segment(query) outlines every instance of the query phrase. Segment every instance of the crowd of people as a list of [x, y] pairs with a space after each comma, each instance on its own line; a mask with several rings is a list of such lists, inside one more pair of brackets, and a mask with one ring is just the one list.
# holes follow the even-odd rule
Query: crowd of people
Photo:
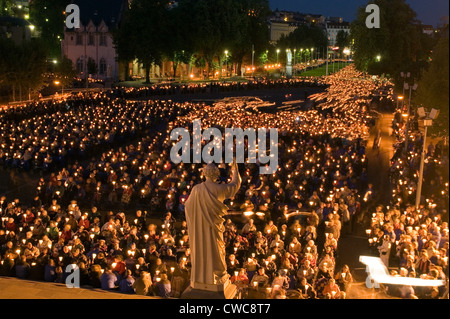
[[[293, 111], [263, 112], [245, 99], [234, 99], [211, 106], [195, 103], [174, 103], [170, 101], [132, 102], [103, 95], [79, 99], [79, 103], [61, 102], [59, 114], [49, 111], [58, 106], [47, 105], [48, 113], [33, 104], [32, 109], [41, 112], [39, 116], [54, 122], [43, 124], [35, 139], [27, 136], [26, 130], [35, 120], [33, 112], [25, 108], [22, 115], [0, 114], [2, 126], [10, 133], [2, 136], [5, 149], [12, 146], [16, 152], [32, 140], [40, 150], [39, 140], [51, 132], [45, 130], [46, 125], [52, 125], [51, 143], [56, 141], [56, 150], [64, 148], [72, 135], [95, 138], [100, 134], [110, 142], [93, 147], [94, 153], [61, 165], [38, 183], [34, 203], [28, 204], [16, 199], [0, 198], [0, 259], [2, 275], [64, 283], [68, 277], [67, 266], [76, 264], [81, 274], [81, 285], [127, 293], [178, 298], [189, 284], [190, 257], [189, 236], [184, 215], [184, 204], [193, 186], [202, 181], [201, 164], [174, 163], [170, 162], [171, 130], [177, 127], [192, 129], [192, 119], [201, 119], [203, 127], [277, 128], [279, 132], [279, 168], [273, 175], [259, 175], [259, 164], [246, 163], [239, 166], [243, 181], [241, 188], [234, 198], [226, 202], [229, 207], [224, 234], [227, 250], [226, 262], [231, 281], [238, 287], [239, 294], [245, 298], [345, 298], [353, 279], [349, 266], [335, 267], [341, 233], [350, 233], [355, 226], [355, 216], [363, 213], [367, 202], [371, 201], [371, 186], [367, 180], [366, 139], [370, 123], [368, 97], [376, 95], [389, 84], [364, 77], [349, 66], [333, 76], [326, 93], [314, 109]], [[322, 107], [335, 102], [338, 86], [354, 98], [340, 101], [335, 107]], [[228, 182], [228, 165], [218, 164], [221, 172], [220, 182]], [[116, 136], [126, 136], [121, 145], [105, 136], [114, 131]], [[74, 117], [74, 111], [79, 116], [80, 126], [73, 125], [67, 120]], [[99, 130], [90, 135], [91, 125]], [[72, 140], [78, 148], [81, 140]], [[129, 136], [124, 132], [134, 132], [133, 137]], [[63, 127], [53, 131], [58, 124]]]
[[206, 83], [204, 82], [197, 82], [181, 84], [175, 84], [171, 83], [165, 84], [156, 84], [137, 88], [133, 87], [115, 87], [112, 92], [117, 96], [128, 99], [148, 98], [156, 96], [179, 95], [206, 93], [233, 92], [244, 91], [248, 91], [249, 93], [253, 90], [264, 89], [287, 88], [320, 87], [325, 87], [324, 77], [299, 77], [290, 79], [284, 78], [276, 79], [262, 78], [258, 78], [248, 81], [219, 81]]
[[103, 149], [129, 142], [139, 137], [149, 129], [153, 129], [187, 111], [189, 104], [177, 103], [162, 101], [134, 101], [121, 99], [111, 96], [110, 92], [97, 93], [80, 93], [55, 101], [44, 101], [7, 109], [0, 112], [0, 164], [8, 168], [41, 169], [49, 171], [55, 168], [61, 168], [67, 166], [67, 158], [81, 160], [94, 156]]
[[[448, 172], [449, 168], [448, 155], [448, 147], [443, 140], [435, 140], [428, 144], [425, 156], [423, 186], [419, 206], [416, 208], [416, 195], [419, 176], [419, 169], [424, 139], [418, 116], [412, 113], [408, 122], [406, 113], [400, 105], [394, 115], [392, 126], [392, 133], [396, 141], [390, 168], [390, 187], [392, 194], [390, 205], [378, 205], [372, 213], [371, 220], [371, 227], [366, 230], [369, 243], [375, 255], [379, 255], [382, 261], [394, 276], [443, 280], [447, 284], [439, 287], [422, 287], [406, 285], [386, 287], [387, 292], [392, 295], [403, 298], [436, 299], [444, 297], [448, 298], [448, 259], [449, 231], [448, 227], [449, 187]], [[409, 137], [406, 143], [406, 133]]]

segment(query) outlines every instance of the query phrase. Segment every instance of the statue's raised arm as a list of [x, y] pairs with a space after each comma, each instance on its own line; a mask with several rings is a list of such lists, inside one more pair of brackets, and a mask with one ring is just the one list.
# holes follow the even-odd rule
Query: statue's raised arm
[[235, 160], [234, 160], [232, 164], [231, 165], [231, 179], [230, 183], [226, 184], [222, 184], [222, 186], [225, 186], [225, 193], [227, 193], [225, 199], [233, 198], [238, 191], [241, 185], [242, 180], [240, 175], [239, 172], [238, 165]]

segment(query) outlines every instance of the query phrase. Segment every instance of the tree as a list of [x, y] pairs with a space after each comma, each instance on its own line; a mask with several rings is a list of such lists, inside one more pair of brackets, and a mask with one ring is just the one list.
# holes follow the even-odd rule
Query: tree
[[200, 56], [207, 69], [208, 76], [213, 66], [221, 72], [226, 50], [230, 52], [228, 57], [230, 61], [240, 64], [246, 56], [251, 55], [252, 43], [256, 51], [265, 49], [268, 43], [267, 17], [270, 12], [267, 0], [179, 0], [177, 6], [170, 5], [168, 0], [133, 0], [130, 10], [126, 12], [119, 28], [113, 35], [120, 61], [129, 61], [136, 58], [142, 63], [146, 73], [146, 79], [149, 83], [148, 73], [152, 63], [159, 63], [163, 58], [173, 62], [173, 74], [176, 74], [177, 68], [180, 63], [189, 63], [190, 67]]
[[445, 30], [441, 31], [441, 36], [433, 51], [428, 69], [424, 73], [418, 83], [417, 93], [415, 99], [415, 104], [422, 105], [429, 110], [432, 108], [439, 109], [440, 113], [437, 119], [431, 128], [431, 132], [435, 135], [448, 137], [449, 133], [449, 43], [448, 24]]
[[129, 21], [133, 18], [130, 15], [130, 11], [126, 10], [123, 14], [123, 18], [122, 18], [118, 27], [111, 31], [114, 47], [115, 45], [117, 56], [118, 62], [122, 62], [125, 68], [124, 73], [124, 80], [126, 81], [130, 79], [129, 72], [129, 62], [135, 59], [136, 55], [134, 49], [136, 44], [131, 41], [135, 38], [132, 33], [132, 25]]
[[67, 86], [71, 84], [73, 80], [76, 75], [76, 71], [74, 70], [73, 65], [71, 60], [65, 56], [61, 59], [61, 60], [56, 66], [54, 70], [55, 75], [58, 80], [60, 81], [63, 86]]
[[252, 44], [254, 49], [256, 59], [258, 52], [259, 55], [264, 54], [268, 46], [269, 40], [269, 31], [267, 27], [267, 19], [271, 12], [268, 1], [266, 0], [248, 0], [244, 1], [233, 1], [235, 2], [234, 6], [239, 8], [238, 13], [239, 19], [236, 19], [234, 31], [231, 35], [230, 44], [229, 48], [231, 52], [231, 59], [237, 66], [236, 70], [240, 70], [240, 69], [245, 57], [249, 57], [249, 61], [252, 54]]
[[358, 8], [357, 18], [351, 25], [351, 33], [354, 40], [354, 57], [355, 65], [359, 70], [366, 71], [372, 74], [386, 74], [390, 76], [396, 84], [402, 84], [400, 72], [409, 71], [413, 76], [417, 77], [430, 49], [427, 46], [427, 36], [422, 31], [421, 23], [416, 18], [416, 14], [404, 0], [375, 0], [370, 1], [378, 5], [380, 9], [380, 28], [367, 29], [366, 22], [367, 14], [364, 7]]
[[[325, 32], [323, 30], [316, 26], [300, 25], [292, 32], [288, 35], [280, 38], [277, 44], [277, 48], [280, 48], [281, 52], [283, 52], [287, 49], [297, 49], [297, 53], [299, 58], [304, 58], [306, 54], [310, 57], [309, 49], [314, 48], [320, 52], [327, 47], [327, 40]], [[300, 49], [305, 49], [302, 51], [298, 50]]]
[[270, 12], [267, 0], [183, 0], [192, 3], [192, 12], [194, 29], [193, 36], [194, 50], [206, 60], [208, 77], [213, 65], [213, 61], [218, 61], [219, 74], [222, 69], [222, 64], [225, 58], [225, 50], [229, 51], [229, 60], [237, 64], [239, 69], [244, 58], [252, 55], [252, 45], [256, 51], [265, 49], [268, 43], [268, 37], [267, 18]]
[[231, 8], [227, 6], [229, 0], [198, 0], [193, 2], [193, 22], [196, 28], [193, 40], [196, 51], [203, 57], [206, 62], [208, 78], [212, 68], [212, 64], [215, 57], [224, 51], [225, 47], [228, 46], [226, 35], [230, 27], [231, 22], [229, 18], [232, 15]]
[[12, 92], [12, 99], [16, 101], [16, 93], [19, 93], [19, 99], [22, 99], [22, 93], [28, 93], [34, 90], [40, 89], [43, 85], [44, 80], [43, 75], [46, 69], [46, 60], [47, 52], [44, 44], [38, 39], [33, 39], [30, 41], [17, 45], [10, 39], [0, 39], [0, 50], [1, 54], [0, 65], [0, 84]]
[[339, 53], [342, 55], [343, 50], [350, 45], [350, 38], [348, 33], [343, 30], [341, 30], [337, 33], [336, 38], [336, 46], [339, 47]]
[[3, 13], [9, 14], [8, 13], [10, 12], [7, 12], [12, 10], [12, 0], [0, 0], [0, 9], [3, 15]]
[[170, 7], [167, 13], [167, 27], [164, 31], [164, 38], [166, 39], [163, 43], [163, 54], [167, 60], [172, 61], [173, 72], [173, 76], [175, 79], [178, 66], [181, 63], [189, 64], [192, 58], [194, 49], [193, 42], [193, 36], [195, 29], [193, 25], [191, 16], [192, 12], [191, 1], [180, 1], [178, 6], [174, 7]]
[[113, 34], [114, 40], [118, 48], [119, 59], [125, 61], [132, 57], [137, 59], [142, 64], [145, 71], [146, 83], [150, 83], [150, 68], [153, 63], [159, 63], [162, 59], [167, 32], [169, 0], [134, 0], [131, 4], [130, 10], [125, 13], [119, 30]]
[[50, 57], [57, 57], [61, 56], [61, 40], [64, 34], [65, 20], [65, 7], [71, 2], [66, 0], [52, 0], [50, 4], [48, 0], [34, 0], [30, 2], [30, 22], [36, 26], [41, 35], [41, 37], [48, 50]]

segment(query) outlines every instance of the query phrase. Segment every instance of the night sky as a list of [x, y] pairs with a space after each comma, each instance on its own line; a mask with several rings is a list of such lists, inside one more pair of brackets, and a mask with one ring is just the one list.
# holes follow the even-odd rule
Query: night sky
[[[368, 0], [269, 0], [271, 9], [275, 10], [277, 8], [280, 10], [296, 11], [304, 13], [321, 14], [327, 17], [332, 16], [343, 17], [345, 21], [352, 21], [356, 18], [357, 7], [368, 4]], [[417, 18], [424, 24], [429, 24], [435, 26], [439, 23], [442, 16], [449, 16], [449, 0], [405, 0], [417, 14]]]

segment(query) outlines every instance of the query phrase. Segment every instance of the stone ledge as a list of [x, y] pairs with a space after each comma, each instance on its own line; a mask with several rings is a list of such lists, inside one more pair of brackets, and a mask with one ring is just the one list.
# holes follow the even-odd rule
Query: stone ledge
[[195, 289], [189, 286], [182, 294], [180, 298], [183, 299], [235, 299], [237, 292], [237, 287], [233, 284], [228, 284], [224, 290], [225, 291], [211, 291], [207, 290]]

